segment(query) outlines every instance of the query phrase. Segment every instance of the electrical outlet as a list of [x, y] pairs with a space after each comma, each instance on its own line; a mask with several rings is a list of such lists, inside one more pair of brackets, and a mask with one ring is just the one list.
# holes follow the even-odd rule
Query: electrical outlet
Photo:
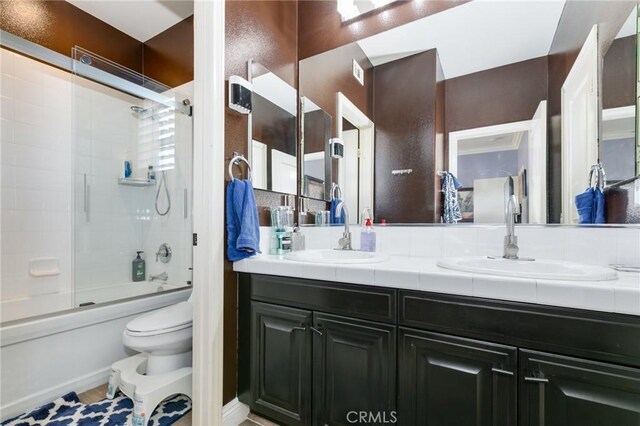
[[353, 59], [353, 75], [358, 82], [363, 86], [364, 86], [364, 73], [363, 68], [359, 65], [355, 59]]

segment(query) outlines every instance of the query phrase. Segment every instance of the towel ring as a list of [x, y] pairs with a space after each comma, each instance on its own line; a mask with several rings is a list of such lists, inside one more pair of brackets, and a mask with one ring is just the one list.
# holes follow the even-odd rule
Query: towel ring
[[[606, 176], [605, 172], [601, 163], [591, 166], [589, 173], [589, 181], [588, 183], [589, 187], [596, 188], [604, 189], [606, 186]], [[595, 174], [595, 186], [593, 180]]]
[[[331, 192], [331, 196], [332, 200], [337, 199], [342, 199], [342, 193], [341, 189], [338, 184], [335, 184], [334, 182]], [[337, 198], [336, 196], [336, 191], [338, 194]]]
[[238, 153], [234, 153], [233, 157], [230, 161], [228, 167], [228, 173], [231, 181], [232, 180], [236, 179], [233, 175], [233, 166], [239, 166], [239, 165], [241, 161], [245, 163], [246, 163], [248, 170], [248, 180], [251, 181], [251, 166], [248, 160], [242, 155]]

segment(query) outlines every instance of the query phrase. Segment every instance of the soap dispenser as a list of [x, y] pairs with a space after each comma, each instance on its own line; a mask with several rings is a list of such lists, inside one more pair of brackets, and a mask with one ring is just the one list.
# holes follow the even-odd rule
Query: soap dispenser
[[137, 282], [144, 281], [146, 278], [145, 264], [145, 260], [141, 258], [140, 254], [144, 251], [137, 251], [137, 256], [132, 262], [132, 281]]
[[364, 224], [361, 231], [361, 251], [370, 252], [376, 252], [376, 232], [372, 225], [372, 216], [370, 208], [365, 208], [363, 211]]

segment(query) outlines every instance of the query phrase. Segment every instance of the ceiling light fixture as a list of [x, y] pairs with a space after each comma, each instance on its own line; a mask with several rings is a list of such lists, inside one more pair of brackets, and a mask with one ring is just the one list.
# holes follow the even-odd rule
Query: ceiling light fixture
[[337, 9], [341, 17], [343, 22], [386, 6], [391, 3], [398, 1], [399, 0], [337, 0]]

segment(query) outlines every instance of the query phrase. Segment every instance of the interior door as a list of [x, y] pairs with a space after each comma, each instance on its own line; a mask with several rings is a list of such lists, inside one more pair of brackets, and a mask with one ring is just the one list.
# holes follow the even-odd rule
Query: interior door
[[352, 130], [346, 130], [341, 133], [345, 148], [344, 157], [341, 161], [345, 162], [344, 167], [345, 173], [343, 186], [341, 187], [343, 191], [343, 199], [346, 203], [350, 214], [350, 223], [359, 223], [359, 211], [360, 207], [358, 203], [359, 199], [359, 131], [356, 129]]
[[294, 155], [287, 154], [278, 150], [272, 149], [271, 177], [272, 181], [272, 191], [290, 194], [297, 194], [297, 161]]
[[576, 195], [584, 191], [587, 186], [588, 174], [591, 166], [598, 162], [598, 81], [598, 26], [594, 25], [581, 50], [561, 90], [562, 106], [562, 222], [569, 224], [578, 223], [578, 216], [574, 200]]
[[516, 392], [517, 348], [440, 334], [400, 328], [399, 333], [399, 360], [398, 365], [399, 395], [398, 418], [401, 425], [457, 426], [462, 425], [516, 425], [517, 401]]
[[529, 166], [527, 173], [529, 218], [528, 223], [533, 224], [543, 224], [547, 223], [547, 101], [541, 101], [531, 121], [531, 128], [529, 133], [528, 150]]
[[315, 425], [388, 424], [395, 423], [396, 387], [396, 327], [392, 325], [359, 320], [314, 312], [313, 363], [314, 415]]
[[251, 302], [251, 352], [252, 356], [251, 381], [251, 410], [288, 425], [308, 425], [311, 418], [311, 339], [306, 327], [311, 323], [311, 312], [303, 310], [257, 302]]
[[531, 351], [522, 350], [520, 357], [521, 374], [520, 381], [520, 424], [530, 426], [538, 425], [553, 426], [640, 426], [640, 370], [597, 362]]

